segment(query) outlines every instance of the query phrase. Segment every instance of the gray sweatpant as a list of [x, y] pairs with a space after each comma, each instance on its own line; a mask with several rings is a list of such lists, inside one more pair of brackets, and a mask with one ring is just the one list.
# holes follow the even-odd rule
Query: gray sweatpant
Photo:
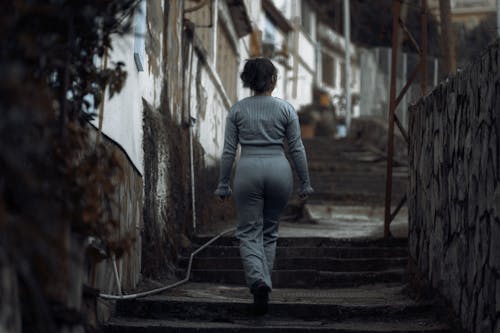
[[240, 254], [243, 264], [247, 284], [250, 288], [256, 281], [263, 280], [272, 289], [271, 274], [274, 262], [278, 236], [279, 218], [288, 201], [293, 188], [293, 179], [290, 165], [281, 147], [250, 147], [246, 146], [242, 148], [242, 153], [236, 169], [234, 184], [234, 194], [238, 216], [238, 222], [236, 236], [240, 242]]

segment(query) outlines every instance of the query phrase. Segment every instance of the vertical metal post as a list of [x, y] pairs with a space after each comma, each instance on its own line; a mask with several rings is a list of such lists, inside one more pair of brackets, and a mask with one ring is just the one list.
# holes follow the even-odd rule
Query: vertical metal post
[[387, 96], [389, 100], [389, 104], [390, 103], [390, 99], [391, 81], [392, 70], [391, 66], [392, 62], [392, 48], [390, 52], [387, 52], [387, 72], [388, 84], [387, 88], [388, 93]]
[[394, 120], [396, 93], [396, 73], [398, 49], [398, 37], [399, 19], [401, 8], [400, 0], [393, 0], [393, 21], [392, 44], [391, 69], [390, 105], [389, 116], [388, 133], [387, 156], [386, 188], [385, 216], [384, 221], [384, 237], [388, 237], [392, 234], [390, 232], [391, 212], [392, 179], [392, 170], [394, 147]]
[[[408, 109], [407, 111], [408, 105], [407, 94], [405, 93], [402, 100], [402, 122], [405, 127], [407, 127], [407, 115]], [[408, 60], [408, 55], [407, 53], [403, 53], [403, 80], [402, 78], [403, 83], [407, 82], [407, 77], [408, 63], [407, 58]]]
[[436, 56], [434, 59], [434, 78], [433, 87], [436, 87], [438, 83], [438, 59]]
[[299, 45], [300, 21], [300, 14], [299, 1], [292, 1], [291, 7], [293, 28], [292, 54], [293, 56], [293, 65], [292, 72], [293, 70], [292, 79], [292, 92], [291, 90], [292, 99], [296, 99], [298, 91], [298, 81], [299, 59], [299, 53], [298, 49]]
[[497, 19], [497, 36], [500, 37], [500, 0], [497, 0], [496, 3]]
[[421, 0], [421, 8], [422, 6], [421, 19], [422, 38], [421, 45], [421, 82], [422, 96], [426, 95], [427, 81], [427, 0]]
[[213, 8], [212, 13], [212, 40], [211, 49], [212, 61], [214, 68], [216, 68], [217, 48], [218, 23], [218, 0], [212, 0], [212, 4]]
[[344, 20], [345, 54], [345, 82], [346, 104], [346, 129], [347, 133], [349, 132], [351, 123], [351, 87], [351, 63], [350, 40], [350, 0], [344, 0]]
[[292, 94], [293, 99], [297, 98], [298, 88], [298, 81], [299, 59], [299, 53], [298, 49], [299, 45], [299, 33], [300, 18], [298, 15], [298, 10], [297, 5], [295, 0], [292, 4], [295, 4], [293, 13], [296, 15], [293, 19], [293, 27], [294, 31], [293, 36], [293, 71]]
[[315, 76], [315, 81], [317, 86], [320, 86], [322, 81], [322, 61], [321, 48], [321, 44], [318, 40], [318, 42], [316, 42], [315, 51], [315, 57], [316, 61], [315, 62], [316, 66], [315, 71], [316, 71]]

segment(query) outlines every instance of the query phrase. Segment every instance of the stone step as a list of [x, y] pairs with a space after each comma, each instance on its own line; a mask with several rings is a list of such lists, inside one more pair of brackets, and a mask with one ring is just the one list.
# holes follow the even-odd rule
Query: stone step
[[[274, 269], [279, 270], [294, 270], [307, 269], [327, 271], [356, 272], [354, 271], [377, 271], [390, 269], [403, 268], [407, 265], [408, 257], [394, 258], [366, 258], [344, 259], [321, 257], [278, 257], [275, 262]], [[193, 269], [218, 269], [239, 270], [243, 269], [240, 257], [200, 257], [193, 260]], [[188, 258], [184, 257], [179, 260], [178, 267], [184, 268], [188, 266]]]
[[[337, 238], [315, 237], [280, 237], [277, 242], [278, 249], [284, 247], [290, 248], [307, 247], [315, 247], [327, 249], [328, 248], [340, 248], [363, 249], [370, 251], [380, 248], [387, 250], [407, 248], [408, 242], [407, 238], [380, 238], [376, 239], [370, 238]], [[216, 241], [215, 245], [220, 246], [239, 246], [239, 241], [234, 237], [222, 237]], [[193, 244], [203, 244], [209, 241], [213, 236], [198, 236], [193, 238]]]
[[[314, 187], [315, 193], [319, 193], [323, 192], [330, 193], [335, 193], [340, 191], [347, 193], [368, 193], [380, 196], [382, 196], [385, 194], [379, 192], [385, 189], [385, 181], [379, 180], [381, 181], [368, 184], [358, 183], [353, 183], [331, 182], [318, 180], [314, 181], [312, 179], [311, 183]], [[406, 182], [401, 181], [394, 181], [393, 184], [393, 189], [399, 191], [406, 191], [407, 186]]]
[[[323, 257], [336, 258], [394, 258], [407, 257], [408, 253], [407, 247], [382, 247], [372, 246], [362, 247], [350, 246], [328, 247], [286, 247], [278, 246], [276, 254], [277, 259], [291, 257], [315, 257], [319, 258]], [[197, 257], [239, 257], [239, 246], [209, 246], [199, 253], [198, 253]], [[186, 251], [186, 255], [190, 253], [190, 251]]]
[[[369, 169], [353, 174], [349, 174], [339, 171], [332, 167], [320, 166], [312, 166], [309, 170], [312, 184], [319, 180], [330, 182], [342, 182], [343, 184], [354, 183], [361, 183], [365, 182], [368, 184], [377, 182], [381, 180], [385, 180], [385, 170], [379, 170]], [[396, 181], [404, 182], [408, 182], [408, 174], [405, 172], [394, 172], [393, 177]], [[298, 179], [294, 180], [298, 182]]]
[[[309, 196], [308, 203], [329, 202], [333, 202], [340, 203], [344, 202], [367, 203], [371, 203], [379, 205], [383, 205], [385, 202], [385, 195], [375, 192], [361, 193], [353, 191], [349, 192], [345, 191], [340, 191], [334, 187], [333, 189], [326, 191], [319, 192], [317, 191]], [[398, 202], [404, 195], [405, 191], [401, 190], [395, 191], [393, 189], [393, 202]]]
[[[351, 287], [369, 284], [380, 283], [404, 283], [406, 279], [406, 273], [405, 269], [397, 269], [378, 271], [354, 272], [336, 272], [301, 269], [303, 270], [274, 270], [272, 276], [273, 286], [277, 288], [330, 288]], [[191, 271], [191, 281], [198, 282], [202, 282], [239, 285], [245, 285], [244, 270], [201, 269], [196, 269]], [[177, 269], [177, 273], [180, 278], [185, 276], [184, 270]]]
[[386, 321], [380, 318], [375, 318], [368, 320], [358, 320], [354, 319], [347, 321], [318, 321], [290, 319], [286, 320], [277, 320], [261, 318], [234, 320], [230, 318], [221, 318], [217, 321], [195, 321], [140, 319], [134, 318], [114, 318], [103, 328], [106, 333], [164, 333], [168, 332], [189, 333], [199, 332], [214, 333], [227, 333], [231, 332], [248, 333], [273, 333], [277, 332], [288, 333], [318, 332], [341, 333], [450, 333], [448, 326], [426, 318], [426, 317], [417, 318], [402, 320]]
[[[405, 297], [402, 293], [402, 287], [392, 287], [383, 284], [363, 289], [274, 289], [271, 294], [270, 313], [273, 318], [290, 318], [308, 320], [317, 320], [334, 318], [338, 321], [355, 317], [360, 318], [365, 317], [383, 316], [387, 320], [409, 318], [426, 314], [432, 317], [433, 307], [431, 303], [425, 302], [418, 303]], [[241, 319], [248, 318], [251, 313], [252, 297], [247, 288], [243, 287], [220, 286], [190, 283], [179, 290], [175, 290], [165, 294], [132, 300], [117, 300], [116, 311], [118, 317], [128, 317], [160, 319], [204, 320], [211, 321], [222, 318]]]

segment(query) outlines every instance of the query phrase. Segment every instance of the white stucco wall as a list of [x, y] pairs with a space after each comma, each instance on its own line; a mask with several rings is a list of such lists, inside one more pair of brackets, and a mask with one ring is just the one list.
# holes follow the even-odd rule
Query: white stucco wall
[[[287, 85], [287, 94], [289, 97], [288, 101], [293, 105], [296, 110], [298, 110], [303, 106], [312, 103], [312, 89], [314, 82], [314, 74], [309, 71], [302, 63], [299, 63], [298, 69], [297, 94], [295, 98], [293, 98], [293, 83], [291, 79], [289, 81]], [[290, 72], [290, 76], [292, 76], [294, 72]]]
[[[113, 49], [109, 51], [108, 60], [108, 67], [113, 67], [116, 62], [120, 61], [124, 63], [127, 74], [127, 78], [124, 86], [120, 93], [109, 99], [107, 91], [104, 107], [102, 130], [104, 134], [113, 140], [122, 147], [134, 165], [142, 175], [144, 172], [143, 149], [142, 145], [143, 135], [143, 98], [156, 109], [160, 104], [160, 98], [162, 86], [162, 75], [155, 76], [151, 71], [150, 60], [146, 51], [144, 54], [144, 71], [138, 71], [134, 59], [134, 33], [132, 32], [127, 35], [122, 37], [118, 36], [114, 37], [112, 43]], [[91, 122], [94, 126], [98, 127], [98, 118]]]
[[191, 117], [195, 118], [195, 123], [193, 131], [195, 138], [200, 144], [205, 152], [205, 163], [208, 167], [214, 166], [220, 158], [223, 149], [225, 122], [231, 103], [225, 94], [223, 87], [219, 79], [217, 74], [210, 63], [204, 63], [195, 53], [193, 61], [193, 69], [192, 73], [190, 94], [191, 102], [190, 113]]
[[298, 48], [300, 57], [307, 67], [314, 71], [316, 63], [315, 46], [315, 44], [303, 31], [299, 31], [299, 39]]

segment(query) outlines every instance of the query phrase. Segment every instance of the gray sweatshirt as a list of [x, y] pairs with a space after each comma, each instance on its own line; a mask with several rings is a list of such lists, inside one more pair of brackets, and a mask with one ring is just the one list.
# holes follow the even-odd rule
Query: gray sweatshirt
[[229, 113], [226, 120], [224, 146], [221, 161], [219, 183], [215, 194], [221, 196], [227, 196], [231, 194], [230, 183], [231, 172], [235, 157], [238, 143], [242, 145], [257, 146], [269, 146], [279, 145], [283, 148], [283, 142], [286, 137], [290, 154], [300, 181], [299, 194], [306, 195], [313, 192], [309, 178], [306, 154], [301, 138], [300, 126], [297, 114], [293, 107], [287, 101], [271, 96], [260, 95], [246, 98], [234, 104]]

